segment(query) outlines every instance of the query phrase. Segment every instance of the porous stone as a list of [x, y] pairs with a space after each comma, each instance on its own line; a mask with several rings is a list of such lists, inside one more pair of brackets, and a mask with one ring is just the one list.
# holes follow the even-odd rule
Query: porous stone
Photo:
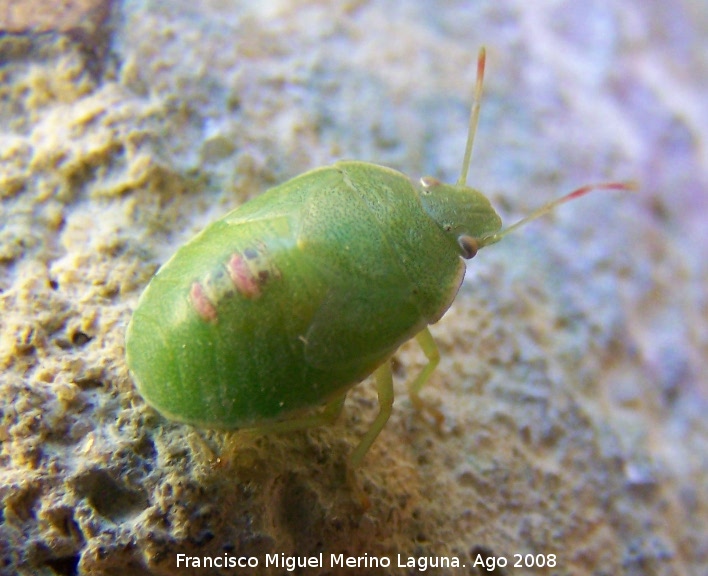
[[[556, 567], [527, 568], [532, 574], [700, 574], [708, 572], [708, 388], [702, 368], [708, 346], [706, 157], [705, 60], [708, 19], [701, 2], [556, 3], [470, 2], [147, 2], [122, 1], [106, 29], [113, 32], [104, 67], [66, 34], [36, 34], [37, 25], [0, 42], [0, 543], [0, 574], [281, 574], [290, 558], [323, 556], [323, 566], [300, 569], [299, 574], [352, 574], [332, 562], [341, 554], [367, 564], [361, 574], [411, 574], [417, 569], [397, 566], [411, 557], [418, 570], [434, 558], [457, 559], [463, 568], [429, 568], [434, 574], [483, 574], [476, 562], [503, 557], [511, 563], [556, 559]], [[390, 421], [355, 475], [369, 507], [346, 482], [345, 459], [377, 413], [371, 383], [355, 387], [337, 424], [296, 433], [264, 436], [207, 431], [167, 421], [145, 405], [132, 384], [124, 359], [124, 331], [142, 290], [159, 265], [206, 223], [278, 182], [343, 157], [383, 163], [411, 175], [456, 181], [462, 157], [477, 48], [488, 46], [487, 78], [469, 183], [487, 193], [508, 224], [552, 197], [593, 180], [635, 178], [641, 184], [638, 194], [596, 192], [478, 254], [451, 310], [433, 329], [443, 360], [422, 397], [446, 415], [442, 428], [412, 408], [403, 385], [425, 362], [415, 344], [407, 344], [394, 356], [397, 398]], [[204, 559], [250, 557], [259, 565], [247, 570], [184, 567], [177, 554]], [[373, 567], [373, 558], [391, 560], [390, 568]]]

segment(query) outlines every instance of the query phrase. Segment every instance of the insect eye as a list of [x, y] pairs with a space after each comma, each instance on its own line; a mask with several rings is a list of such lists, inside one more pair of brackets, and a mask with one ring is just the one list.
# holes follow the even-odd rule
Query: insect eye
[[439, 185], [442, 183], [437, 179], [430, 176], [425, 176], [420, 179], [420, 183], [426, 192], [431, 188]]
[[476, 254], [479, 248], [477, 240], [469, 236], [463, 236], [458, 237], [458, 242], [462, 250], [462, 254], [463, 258], [468, 259], [473, 258]]

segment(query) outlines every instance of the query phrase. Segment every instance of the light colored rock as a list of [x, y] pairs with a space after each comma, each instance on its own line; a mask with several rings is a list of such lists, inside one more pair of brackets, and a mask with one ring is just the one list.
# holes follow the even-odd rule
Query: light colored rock
[[[283, 569], [265, 568], [266, 555], [324, 556], [324, 568], [302, 570], [303, 574], [354, 573], [330, 567], [330, 554], [391, 558], [392, 568], [359, 570], [361, 574], [408, 574], [396, 557], [456, 557], [466, 568], [427, 571], [438, 574], [480, 574], [472, 564], [477, 556], [556, 555], [557, 567], [506, 573], [561, 574], [702, 574], [708, 567], [708, 431], [705, 421], [708, 387], [703, 368], [708, 351], [706, 154], [705, 59], [708, 16], [700, 2], [555, 3], [309, 2], [127, 2], [113, 21], [116, 74], [88, 74], [84, 53], [70, 41], [40, 37], [5, 39], [0, 48], [0, 288], [0, 574], [283, 574]], [[260, 437], [200, 431], [165, 421], [144, 404], [131, 383], [124, 360], [124, 331], [141, 291], [158, 265], [206, 223], [278, 182], [341, 157], [381, 162], [415, 177], [429, 174], [452, 182], [459, 172], [478, 45], [488, 48], [487, 82], [470, 182], [487, 193], [509, 223], [541, 203], [590, 180], [636, 178], [642, 185], [639, 194], [596, 193], [478, 254], [452, 309], [433, 330], [444, 358], [424, 396], [447, 416], [442, 430], [412, 408], [402, 383], [424, 364], [422, 353], [409, 343], [396, 356], [398, 398], [390, 421], [356, 475], [372, 506], [365, 510], [345, 481], [345, 458], [377, 412], [371, 383], [356, 386], [337, 425], [298, 433]], [[177, 553], [201, 557], [250, 556], [259, 560], [258, 570], [176, 569]]]
[[107, 19], [113, 0], [0, 0], [0, 30], [11, 33], [44, 32], [52, 31], [57, 32], [67, 32], [81, 30], [92, 35]]

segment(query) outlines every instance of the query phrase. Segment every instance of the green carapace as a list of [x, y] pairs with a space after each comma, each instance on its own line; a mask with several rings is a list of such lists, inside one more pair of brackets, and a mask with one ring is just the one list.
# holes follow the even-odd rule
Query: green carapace
[[503, 232], [500, 218], [482, 193], [465, 185], [478, 116], [485, 61], [484, 48], [478, 58], [477, 81], [461, 178], [452, 186], [427, 176], [417, 184], [398, 171], [370, 163], [349, 161], [310, 171], [271, 189], [215, 221], [177, 251], [155, 275], [141, 297], [127, 331], [126, 350], [128, 367], [144, 400], [168, 418], [206, 428], [259, 428], [281, 430], [315, 425], [333, 420], [339, 414], [348, 390], [374, 372], [381, 411], [350, 456], [351, 465], [358, 465], [390, 416], [393, 399], [390, 359], [400, 345], [415, 336], [429, 362], [408, 387], [415, 407], [425, 407], [418, 394], [439, 361], [439, 353], [427, 326], [438, 321], [452, 304], [465, 273], [465, 261], [518, 226], [551, 210], [554, 206], [595, 188], [626, 189], [630, 184], [610, 183], [584, 187], [542, 207]]

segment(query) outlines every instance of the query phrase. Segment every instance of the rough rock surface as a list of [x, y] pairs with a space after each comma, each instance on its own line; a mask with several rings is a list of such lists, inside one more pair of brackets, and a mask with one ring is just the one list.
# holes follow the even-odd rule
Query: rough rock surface
[[110, 12], [112, 0], [57, 0], [53, 1], [39, 0], [0, 0], [0, 30], [13, 33], [38, 32], [69, 32], [81, 29], [92, 35], [100, 29], [105, 22]]
[[[416, 574], [430, 558], [457, 559], [465, 567], [428, 569], [435, 574], [483, 574], [475, 560], [509, 559], [501, 574], [683, 575], [708, 573], [708, 382], [704, 368], [708, 352], [708, 155], [707, 64], [708, 12], [701, 1], [551, 2], [396, 2], [383, 0], [325, 2], [123, 1], [102, 33], [110, 51], [91, 53], [71, 35], [23, 32], [0, 40], [0, 574], [284, 574], [287, 568], [266, 567], [266, 557], [324, 556], [323, 566], [295, 570], [301, 574]], [[642, 185], [638, 194], [599, 193], [564, 208], [476, 257], [451, 311], [433, 329], [444, 359], [423, 396], [446, 414], [442, 429], [411, 407], [403, 382], [425, 362], [415, 344], [405, 345], [395, 358], [398, 394], [392, 418], [356, 475], [370, 507], [366, 508], [345, 481], [345, 458], [377, 412], [374, 389], [368, 382], [354, 388], [337, 425], [297, 433], [263, 436], [209, 432], [166, 421], [145, 405], [133, 387], [124, 360], [124, 331], [139, 295], [158, 265], [206, 223], [276, 183], [341, 157], [379, 162], [416, 177], [427, 174], [452, 182], [460, 170], [477, 48], [488, 48], [488, 75], [470, 182], [487, 193], [509, 223], [560, 192], [599, 179], [636, 178]], [[177, 568], [177, 555], [256, 558], [257, 569]], [[349, 569], [332, 566], [331, 554], [357, 557], [390, 559], [392, 567]], [[554, 567], [512, 568], [517, 554], [557, 560]]]

